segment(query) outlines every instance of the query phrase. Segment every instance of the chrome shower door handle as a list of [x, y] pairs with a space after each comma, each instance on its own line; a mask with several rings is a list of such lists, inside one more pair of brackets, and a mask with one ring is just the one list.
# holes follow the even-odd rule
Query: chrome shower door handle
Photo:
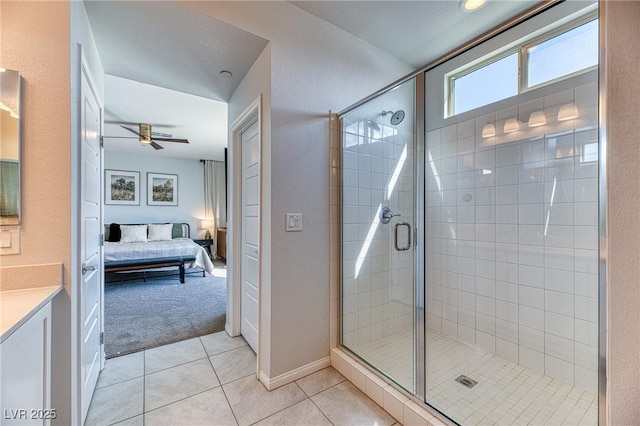
[[[412, 230], [411, 225], [407, 222], [396, 223], [394, 229], [394, 246], [397, 251], [405, 251], [409, 250], [412, 246]], [[399, 247], [398, 242], [398, 235], [400, 227], [406, 227], [407, 231], [407, 242], [406, 246]]]

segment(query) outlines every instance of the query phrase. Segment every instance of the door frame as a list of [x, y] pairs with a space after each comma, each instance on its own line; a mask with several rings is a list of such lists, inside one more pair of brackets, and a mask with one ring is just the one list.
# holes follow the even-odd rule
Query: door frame
[[[81, 228], [82, 199], [81, 192], [84, 177], [79, 173], [74, 173], [73, 168], [80, 170], [82, 159], [81, 136], [81, 122], [82, 80], [84, 75], [100, 109], [100, 131], [102, 137], [104, 114], [104, 100], [97, 89], [96, 81], [81, 44], [77, 45], [80, 60], [79, 73], [76, 81], [79, 96], [75, 105], [77, 121], [75, 138], [72, 134], [72, 190], [71, 233], [72, 238], [71, 269], [71, 294], [70, 298], [71, 310], [71, 419], [77, 419], [78, 423], [84, 423], [86, 413], [84, 411], [82, 405], [82, 344], [83, 338], [82, 334], [81, 297], [80, 291], [82, 279], [81, 266], [82, 241]], [[104, 333], [104, 295], [103, 250], [100, 248], [99, 275], [101, 284], [100, 297], [100, 333]], [[104, 158], [101, 146], [100, 171], [100, 216], [102, 221], [104, 214], [103, 206], [104, 192], [103, 178]], [[104, 343], [101, 344], [100, 371], [104, 368], [105, 359], [104, 352]]]
[[260, 193], [259, 247], [258, 264], [260, 286], [258, 290], [258, 355], [258, 365], [257, 372], [260, 372], [260, 357], [261, 337], [260, 325], [262, 298], [262, 266], [263, 252], [262, 248], [263, 210], [263, 197], [262, 184], [263, 180], [262, 131], [262, 119], [261, 94], [232, 122], [229, 131], [229, 145], [227, 162], [228, 172], [228, 186], [227, 190], [229, 211], [227, 225], [227, 235], [228, 239], [227, 256], [227, 310], [225, 330], [232, 337], [240, 335], [242, 318], [241, 309], [241, 292], [242, 282], [241, 271], [242, 249], [242, 150], [241, 140], [242, 133], [250, 126], [256, 122], [258, 123], [258, 141], [260, 148], [260, 162], [259, 167]]

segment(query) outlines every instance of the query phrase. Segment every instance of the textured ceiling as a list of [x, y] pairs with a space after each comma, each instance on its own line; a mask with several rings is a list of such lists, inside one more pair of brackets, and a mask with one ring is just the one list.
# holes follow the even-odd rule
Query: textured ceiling
[[[215, 100], [227, 101], [265, 47], [268, 41], [259, 37], [170, 1], [85, 1], [87, 13], [105, 73]], [[231, 78], [220, 76], [221, 70], [229, 70], [234, 74]]]
[[[226, 103], [266, 45], [266, 40], [173, 2], [165, 1], [85, 1], [88, 17], [105, 73], [105, 149], [117, 151], [191, 159], [224, 160], [224, 149], [227, 145], [227, 107]], [[140, 145], [135, 136], [110, 121], [120, 121], [152, 124], [154, 131], [173, 134], [175, 138], [187, 138], [190, 144], [162, 143], [164, 150], [155, 150], [148, 145]], [[229, 78], [220, 75], [220, 70], [230, 70], [234, 75]], [[133, 139], [113, 138], [132, 135]]]
[[396, 56], [404, 62], [417, 68], [421, 67], [456, 48], [479, 35], [541, 2], [528, 0], [489, 1], [483, 8], [472, 13], [463, 12], [458, 5], [460, 0], [423, 1], [291, 1], [294, 5]]
[[[269, 41], [170, 1], [99, 1], [85, 0], [86, 9], [99, 53], [107, 77], [105, 83], [105, 145], [107, 149], [184, 158], [222, 159], [227, 136], [227, 122], [226, 103]], [[292, 1], [294, 5], [394, 55], [404, 62], [418, 68], [537, 3], [529, 0], [489, 1], [485, 7], [472, 14], [461, 12], [457, 0], [429, 1], [401, 1]], [[145, 122], [156, 126], [154, 130], [172, 134], [177, 138], [189, 138], [190, 145], [164, 143], [165, 150], [156, 151], [148, 146], [140, 146], [135, 139], [115, 139], [108, 136], [129, 136], [127, 131], [108, 121]], [[220, 70], [229, 70], [234, 73], [232, 78], [221, 77]], [[170, 125], [163, 128], [157, 124]]]
[[[224, 149], [227, 145], [227, 103], [213, 100], [113, 76], [105, 75], [105, 122], [104, 126], [105, 150], [127, 152], [148, 155], [156, 155], [176, 158], [224, 160]], [[171, 134], [175, 138], [185, 138], [189, 140], [189, 144], [165, 142], [158, 142], [165, 149], [155, 150], [149, 145], [139, 143], [138, 138], [113, 121], [152, 124], [152, 131]], [[126, 126], [138, 130], [136, 124]]]

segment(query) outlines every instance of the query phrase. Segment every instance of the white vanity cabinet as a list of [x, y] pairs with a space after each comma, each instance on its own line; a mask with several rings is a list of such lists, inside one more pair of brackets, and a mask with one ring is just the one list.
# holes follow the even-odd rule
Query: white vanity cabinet
[[51, 300], [43, 306], [34, 312], [29, 318], [9, 335], [5, 337], [0, 345], [0, 363], [1, 367], [0, 378], [1, 385], [0, 392], [0, 425], [49, 425], [56, 414], [51, 408]]

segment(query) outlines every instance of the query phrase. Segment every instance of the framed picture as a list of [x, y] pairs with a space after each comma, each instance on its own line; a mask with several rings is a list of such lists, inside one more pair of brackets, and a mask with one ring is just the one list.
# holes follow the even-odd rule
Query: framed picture
[[147, 175], [147, 205], [153, 205], [178, 206], [178, 175], [154, 173], [149, 172]]
[[124, 205], [140, 205], [140, 200], [139, 196], [140, 192], [140, 173], [132, 171], [110, 170], [105, 170], [105, 204]]

